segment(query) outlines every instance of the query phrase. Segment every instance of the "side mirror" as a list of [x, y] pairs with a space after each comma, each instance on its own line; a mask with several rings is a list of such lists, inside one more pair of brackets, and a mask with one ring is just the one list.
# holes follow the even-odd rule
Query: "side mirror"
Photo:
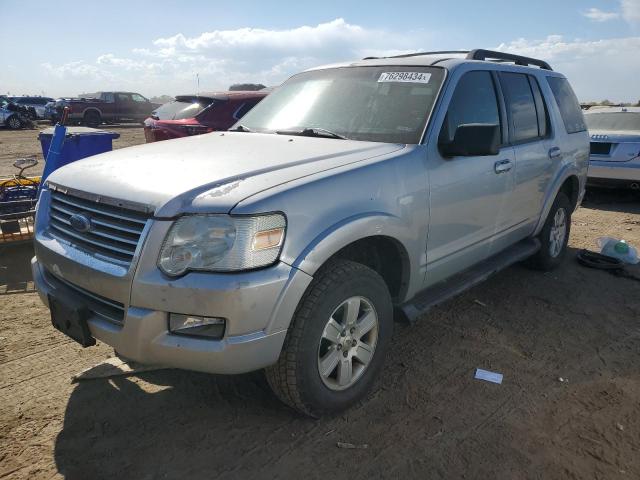
[[496, 155], [499, 153], [500, 141], [500, 129], [498, 125], [490, 124], [464, 124], [457, 127], [453, 140], [447, 143], [443, 142], [438, 145], [444, 157], [465, 156], [477, 156]]

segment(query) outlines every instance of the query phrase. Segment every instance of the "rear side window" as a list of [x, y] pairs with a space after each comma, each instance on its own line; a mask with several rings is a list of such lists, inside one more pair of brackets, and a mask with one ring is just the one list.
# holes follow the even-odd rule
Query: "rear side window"
[[152, 116], [160, 120], [178, 120], [192, 118], [200, 114], [205, 109], [211, 106], [215, 103], [215, 99], [195, 96], [178, 96], [174, 101], [164, 104], [152, 113]]
[[563, 122], [566, 130], [569, 134], [587, 130], [583, 114], [576, 96], [568, 81], [564, 78], [554, 77], [547, 77], [547, 81], [552, 91], [558, 105]]
[[535, 139], [540, 136], [536, 104], [531, 86], [528, 77], [524, 74], [505, 72], [500, 72], [500, 79], [505, 96], [506, 104], [512, 130], [511, 135], [511, 142], [516, 143], [520, 143]]
[[451, 99], [441, 132], [439, 141], [447, 143], [452, 141], [458, 126], [466, 124], [478, 124], [501, 125], [495, 88], [491, 74], [486, 71], [473, 71], [464, 74], [458, 83]]
[[538, 120], [538, 124], [539, 136], [543, 138], [547, 136], [550, 132], [550, 125], [549, 116], [546, 103], [542, 94], [538, 83], [535, 77], [529, 76], [530, 85], [531, 85], [534, 96]]

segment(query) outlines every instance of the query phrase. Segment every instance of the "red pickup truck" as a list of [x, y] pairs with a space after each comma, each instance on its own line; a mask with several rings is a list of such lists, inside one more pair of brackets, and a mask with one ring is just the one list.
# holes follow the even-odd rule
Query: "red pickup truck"
[[114, 92], [99, 92], [94, 95], [78, 98], [65, 98], [57, 100], [54, 105], [49, 104], [45, 115], [55, 124], [61, 117], [64, 107], [70, 107], [68, 120], [72, 123], [77, 122], [90, 127], [96, 127], [105, 122], [111, 123], [116, 122], [142, 122], [161, 104], [153, 103], [138, 93], [118, 91]]

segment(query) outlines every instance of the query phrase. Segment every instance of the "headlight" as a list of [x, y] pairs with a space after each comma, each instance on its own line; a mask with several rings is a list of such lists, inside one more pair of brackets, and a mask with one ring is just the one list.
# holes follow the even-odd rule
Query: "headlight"
[[274, 263], [279, 257], [285, 234], [286, 220], [281, 213], [247, 217], [233, 217], [226, 215], [195, 215], [185, 216], [176, 221], [167, 235], [160, 253], [158, 266], [167, 275], [178, 276], [190, 270], [217, 271], [238, 271], [263, 267]]

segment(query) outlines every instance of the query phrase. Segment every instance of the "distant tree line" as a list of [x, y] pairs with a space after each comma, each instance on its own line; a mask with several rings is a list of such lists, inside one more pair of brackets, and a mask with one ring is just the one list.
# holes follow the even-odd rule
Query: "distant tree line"
[[229, 87], [229, 91], [256, 91], [261, 90], [266, 88], [266, 86], [262, 84], [246, 83], [240, 83], [236, 84], [233, 84]]
[[582, 105], [589, 106], [640, 106], [640, 99], [637, 103], [629, 102], [613, 102], [607, 99], [603, 99], [605, 100], [597, 101], [583, 102]]

